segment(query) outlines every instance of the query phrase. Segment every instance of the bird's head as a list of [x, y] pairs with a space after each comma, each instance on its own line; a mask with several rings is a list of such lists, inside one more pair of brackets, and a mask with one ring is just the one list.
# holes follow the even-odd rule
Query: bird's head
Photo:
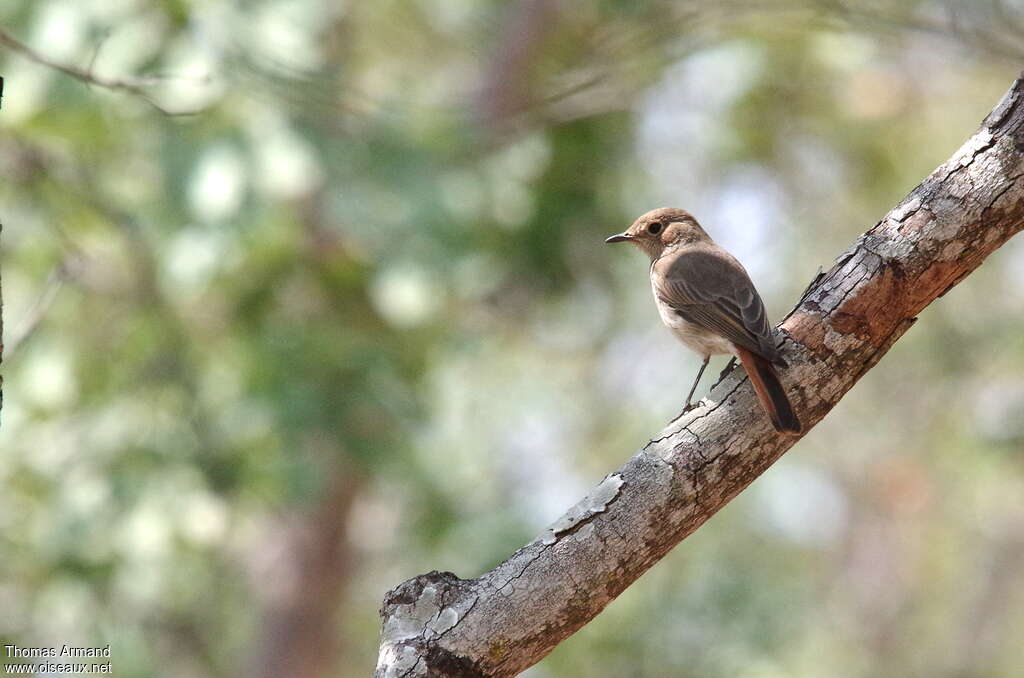
[[607, 238], [605, 243], [631, 242], [647, 253], [653, 261], [659, 258], [666, 250], [680, 245], [703, 241], [710, 241], [709, 237], [689, 212], [676, 208], [659, 208], [646, 213], [640, 217], [624, 232]]

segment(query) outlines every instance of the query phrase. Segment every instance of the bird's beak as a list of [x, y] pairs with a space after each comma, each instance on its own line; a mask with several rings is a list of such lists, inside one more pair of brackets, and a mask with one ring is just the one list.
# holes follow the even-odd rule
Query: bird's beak
[[623, 232], [609, 237], [605, 240], [605, 243], [610, 243], [627, 242], [633, 239], [633, 236], [627, 232]]

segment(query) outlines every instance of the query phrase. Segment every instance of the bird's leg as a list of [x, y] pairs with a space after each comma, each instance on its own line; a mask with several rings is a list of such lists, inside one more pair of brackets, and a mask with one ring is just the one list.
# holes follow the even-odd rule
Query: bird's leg
[[696, 407], [696, 405], [691, 405], [691, 400], [704, 371], [708, 364], [710, 359], [710, 355], [706, 355], [702, 363], [695, 380], [687, 396], [686, 403], [683, 409], [673, 420], [680, 417]]

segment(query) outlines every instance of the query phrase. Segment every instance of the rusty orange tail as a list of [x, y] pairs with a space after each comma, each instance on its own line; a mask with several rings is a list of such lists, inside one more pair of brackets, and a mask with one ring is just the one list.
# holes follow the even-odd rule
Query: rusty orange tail
[[740, 346], [735, 346], [737, 354], [755, 390], [757, 397], [775, 429], [780, 432], [797, 433], [802, 432], [802, 425], [795, 413], [772, 364], [766, 359]]

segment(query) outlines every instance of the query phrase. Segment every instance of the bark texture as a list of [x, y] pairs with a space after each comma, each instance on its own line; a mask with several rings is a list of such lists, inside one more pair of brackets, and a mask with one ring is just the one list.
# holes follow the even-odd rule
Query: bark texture
[[[596, 616], [608, 603], [776, 461], [798, 438], [775, 433], [760, 409], [743, 370], [734, 370], [714, 388], [701, 406], [670, 425], [540, 536], [493, 570], [467, 581], [447, 572], [433, 572], [408, 580], [387, 594], [381, 611], [384, 623], [376, 676], [382, 678], [421, 676], [514, 676], [541, 659], [563, 640]], [[982, 263], [986, 257], [1024, 227], [1024, 80], [1018, 79], [971, 139], [840, 257], [831, 270], [818, 276], [781, 326], [781, 349], [790, 366], [780, 374], [807, 431], [819, 422], [914, 322], [918, 314]]]

